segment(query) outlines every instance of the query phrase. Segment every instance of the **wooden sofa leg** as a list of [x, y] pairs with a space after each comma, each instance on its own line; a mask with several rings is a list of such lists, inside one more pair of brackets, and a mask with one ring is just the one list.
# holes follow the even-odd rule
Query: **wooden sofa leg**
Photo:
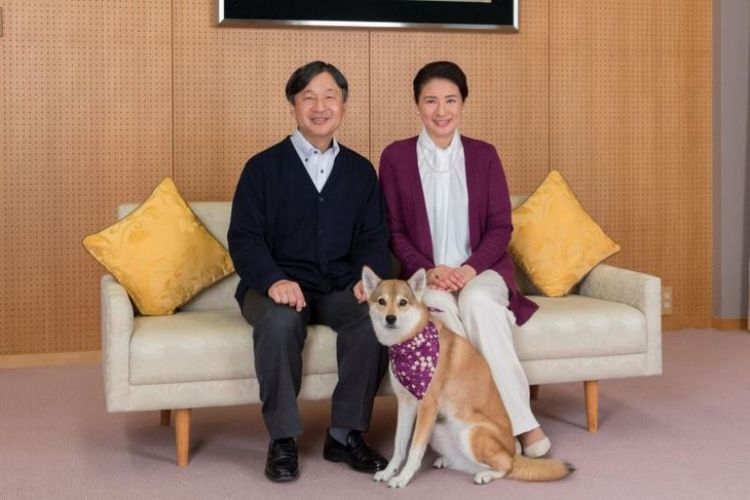
[[177, 409], [175, 412], [175, 429], [176, 443], [177, 465], [181, 467], [187, 466], [189, 461], [190, 426], [191, 424], [191, 409]]
[[587, 420], [587, 430], [590, 432], [598, 432], [598, 381], [594, 381], [584, 381], [585, 401]]
[[539, 385], [531, 385], [530, 388], [530, 399], [532, 400], [536, 400], [538, 399], [539, 391]]
[[169, 426], [171, 422], [171, 410], [161, 410], [160, 413], [160, 425], [163, 426]]

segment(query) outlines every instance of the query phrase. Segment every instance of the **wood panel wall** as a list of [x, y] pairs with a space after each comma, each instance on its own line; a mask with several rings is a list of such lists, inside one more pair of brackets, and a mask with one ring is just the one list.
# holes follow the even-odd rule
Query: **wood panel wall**
[[674, 289], [674, 316], [666, 317], [665, 326], [704, 326], [710, 320], [711, 198], [711, 7], [702, 1], [556, 0], [521, 2], [521, 34], [227, 28], [215, 26], [215, 0], [175, 0], [171, 3], [140, 0], [45, 0], [34, 2], [0, 0], [5, 10], [5, 34], [0, 38], [2, 198], [0, 202], [0, 355], [94, 350], [99, 348], [98, 280], [103, 270], [80, 247], [82, 237], [111, 223], [117, 203], [143, 199], [161, 178], [170, 174], [190, 200], [229, 199], [245, 159], [288, 134], [294, 124], [282, 92], [287, 76], [299, 64], [318, 58], [336, 63], [349, 78], [351, 97], [339, 139], [377, 162], [382, 148], [392, 140], [417, 133], [419, 125], [411, 94], [411, 77], [422, 64], [435, 59], [456, 59], [468, 73], [470, 89], [465, 115], [464, 133], [493, 142], [500, 151], [513, 192], [531, 192], [551, 168], [563, 170], [587, 209], [624, 248], [611, 262], [658, 275]]
[[15, 354], [99, 350], [99, 324], [98, 283], [103, 271], [82, 248], [82, 237], [112, 222], [118, 200], [143, 199], [160, 179], [172, 171], [170, 2], [132, 1], [40, 0], [33, 1], [4, 0], [4, 36], [0, 38], [3, 96], [0, 222], [0, 354]]
[[609, 262], [661, 276], [663, 285], [673, 287], [673, 315], [664, 318], [664, 327], [709, 326], [711, 313], [711, 204], [712, 118], [712, 5], [701, 0], [618, 1], [579, 0], [550, 2], [550, 167], [561, 170], [576, 191], [582, 203], [624, 249]]

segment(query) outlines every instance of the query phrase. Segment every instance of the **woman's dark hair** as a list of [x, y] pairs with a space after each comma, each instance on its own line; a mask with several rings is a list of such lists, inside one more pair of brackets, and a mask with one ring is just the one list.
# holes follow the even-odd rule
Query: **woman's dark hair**
[[436, 61], [423, 66], [418, 72], [414, 78], [413, 83], [414, 98], [417, 103], [419, 102], [419, 96], [424, 86], [432, 79], [445, 79], [455, 84], [459, 90], [463, 101], [468, 97], [468, 89], [466, 76], [458, 65], [449, 61]]
[[321, 61], [314, 61], [297, 68], [292, 74], [287, 82], [285, 90], [287, 100], [293, 105], [295, 95], [304, 89], [310, 82], [314, 78], [321, 73], [326, 72], [330, 74], [339, 88], [342, 90], [342, 95], [343, 101], [346, 101], [348, 96], [348, 83], [344, 75], [334, 65]]

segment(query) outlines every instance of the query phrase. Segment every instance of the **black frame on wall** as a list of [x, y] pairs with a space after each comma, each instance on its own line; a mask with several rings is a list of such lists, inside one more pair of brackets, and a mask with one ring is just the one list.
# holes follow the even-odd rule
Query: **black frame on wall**
[[519, 27], [518, 0], [218, 0], [218, 21], [220, 25], [236, 26], [241, 25], [355, 28], [397, 28], [483, 30], [518, 32]]

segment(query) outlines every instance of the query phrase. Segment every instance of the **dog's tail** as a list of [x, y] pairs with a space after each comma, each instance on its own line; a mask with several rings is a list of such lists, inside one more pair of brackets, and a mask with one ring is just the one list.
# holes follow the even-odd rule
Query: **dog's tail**
[[550, 459], [546, 458], [534, 459], [518, 454], [514, 457], [513, 465], [507, 476], [507, 477], [524, 481], [550, 481], [562, 479], [575, 471], [575, 467], [569, 463], [559, 459]]

